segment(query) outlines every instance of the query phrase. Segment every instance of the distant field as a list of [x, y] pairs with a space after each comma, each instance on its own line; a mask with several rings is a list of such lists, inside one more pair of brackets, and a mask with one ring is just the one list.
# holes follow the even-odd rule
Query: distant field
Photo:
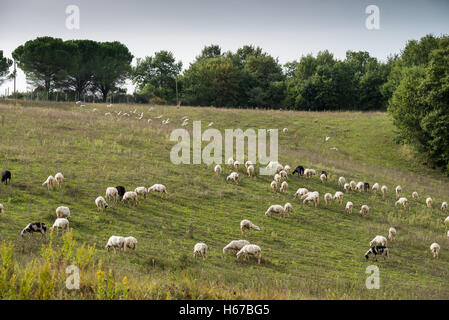
[[[55, 286], [46, 298], [95, 298], [99, 266], [119, 282], [126, 276], [130, 290], [123, 298], [182, 299], [443, 299], [449, 298], [449, 245], [443, 220], [447, 215], [440, 211], [441, 202], [449, 200], [448, 179], [439, 172], [425, 167], [407, 147], [394, 143], [394, 126], [386, 113], [273, 111], [138, 105], [122, 105], [88, 104], [83, 108], [76, 105], [38, 102], [20, 105], [0, 104], [0, 169], [12, 171], [12, 185], [0, 185], [0, 202], [4, 205], [6, 214], [0, 217], [0, 239], [11, 243], [17, 263], [13, 271], [17, 273], [30, 261], [43, 259], [42, 240], [35, 234], [35, 241], [18, 239], [20, 230], [31, 221], [41, 221], [50, 226], [54, 223], [56, 206], [69, 206], [72, 213], [71, 225], [73, 236], [79, 245], [85, 243], [96, 246], [91, 273], [81, 273], [81, 292], [67, 293], [62, 280], [55, 280]], [[280, 162], [295, 168], [298, 164], [331, 174], [326, 185], [321, 184], [318, 177], [309, 180], [290, 176], [288, 194], [274, 194], [268, 190], [272, 176], [247, 177], [242, 166], [239, 186], [225, 182], [229, 169], [225, 166], [221, 177], [214, 176], [213, 165], [173, 165], [168, 157], [174, 143], [169, 141], [171, 130], [180, 128], [184, 115], [190, 119], [187, 129], [192, 130], [192, 120], [202, 120], [203, 130], [210, 121], [222, 132], [228, 128], [279, 128]], [[112, 203], [104, 213], [98, 213], [94, 201], [109, 186], [123, 185], [129, 190], [162, 182], [170, 192], [166, 199], [154, 193], [136, 207]], [[342, 175], [347, 179], [388, 185], [389, 193], [384, 201], [380, 195], [350, 192], [343, 200], [354, 202], [354, 213], [349, 216], [336, 202], [325, 208], [322, 195], [339, 190], [337, 179]], [[260, 266], [252, 260], [239, 263], [232, 254], [222, 255], [222, 248], [232, 239], [242, 239], [238, 223], [245, 218], [260, 226], [261, 232], [252, 231], [244, 238], [262, 247], [262, 261]], [[363, 256], [375, 234], [387, 236], [390, 225], [398, 230], [397, 241], [389, 243], [391, 259], [367, 263]], [[104, 247], [110, 235], [135, 236], [139, 242], [137, 253], [107, 253]], [[292, 196], [299, 187], [320, 191], [321, 202], [318, 208], [302, 204]], [[265, 217], [264, 213], [270, 205], [291, 202], [295, 211], [289, 218]], [[372, 263], [380, 267], [380, 290], [369, 290], [365, 288], [366, 267]], [[62, 190], [47, 191], [41, 184], [58, 171], [66, 176]], [[410, 209], [406, 211], [394, 207], [394, 187], [399, 183], [410, 202]], [[192, 258], [193, 245], [198, 242], [206, 242], [210, 249], [207, 260]], [[433, 241], [441, 245], [440, 259], [434, 260], [428, 248]], [[366, 203], [372, 210], [365, 218], [355, 213]], [[6, 281], [0, 278], [0, 297], [8, 298]], [[66, 279], [63, 271], [52, 265], [56, 279]], [[433, 198], [434, 206], [431, 210], [424, 205], [427, 195]], [[116, 116], [113, 111], [132, 112], [130, 117]], [[413, 190], [421, 196], [418, 201], [411, 200]], [[55, 236], [56, 246], [62, 245], [62, 240]], [[170, 123], [162, 126], [161, 121], [168, 118]], [[143, 112], [143, 120], [135, 119]], [[37, 282], [32, 288], [38, 290]]]

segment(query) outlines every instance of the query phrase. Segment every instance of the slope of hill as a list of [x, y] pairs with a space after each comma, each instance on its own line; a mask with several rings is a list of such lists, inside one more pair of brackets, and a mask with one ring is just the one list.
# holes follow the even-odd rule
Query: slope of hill
[[[57, 104], [34, 102], [20, 105], [0, 104], [0, 169], [12, 171], [12, 184], [0, 186], [0, 201], [5, 207], [5, 215], [0, 215], [0, 239], [12, 244], [18, 270], [33, 259], [41, 259], [43, 241], [36, 234], [33, 240], [19, 239], [19, 231], [31, 221], [42, 221], [51, 226], [55, 218], [55, 208], [61, 205], [69, 206], [72, 213], [71, 226], [74, 239], [79, 243], [96, 244], [95, 261], [119, 279], [126, 276], [130, 284], [129, 298], [157, 298], [338, 299], [426, 299], [449, 298], [449, 246], [443, 221], [446, 216], [439, 208], [441, 202], [449, 200], [447, 178], [421, 164], [407, 147], [393, 143], [394, 127], [386, 113], [321, 113], [157, 106], [139, 105], [115, 105], [110, 108], [100, 103], [83, 107], [72, 104]], [[272, 193], [269, 189], [272, 176], [247, 177], [242, 167], [239, 186], [225, 182], [229, 169], [224, 164], [222, 177], [214, 176], [213, 165], [175, 165], [170, 162], [170, 151], [174, 143], [169, 140], [172, 129], [180, 128], [184, 115], [191, 119], [187, 128], [191, 132], [193, 120], [202, 120], [203, 130], [210, 121], [222, 132], [228, 128], [289, 128], [287, 133], [279, 132], [279, 161], [294, 168], [298, 165], [327, 171], [331, 176], [324, 186], [317, 177], [309, 180], [291, 175], [288, 180], [289, 189], [286, 194]], [[354, 213], [350, 216], [336, 202], [326, 207], [323, 200], [317, 208], [302, 204], [293, 197], [297, 188], [303, 187], [323, 193], [339, 191], [337, 180], [340, 175], [347, 179], [388, 185], [389, 191], [384, 201], [379, 194], [351, 192], [343, 199], [355, 203]], [[97, 212], [94, 201], [109, 186], [123, 185], [129, 190], [156, 183], [166, 184], [169, 194], [166, 198], [153, 193], [137, 207], [114, 203], [103, 213]], [[260, 226], [261, 232], [252, 231], [244, 238], [262, 247], [262, 262], [259, 266], [253, 260], [238, 262], [232, 254], [222, 255], [222, 249], [230, 240], [242, 238], [238, 223], [245, 218]], [[397, 241], [389, 243], [391, 259], [366, 262], [364, 256], [374, 235], [387, 235], [390, 225], [398, 230]], [[104, 247], [110, 235], [135, 236], [139, 242], [138, 251], [115, 254], [106, 252]], [[289, 218], [265, 217], [264, 213], [271, 204], [292, 203], [294, 211]], [[367, 265], [376, 264], [380, 270], [380, 290], [368, 290], [365, 285]], [[400, 183], [411, 204], [408, 212], [395, 207], [394, 187]], [[42, 185], [46, 178], [60, 171], [65, 177], [63, 188], [47, 191]], [[206, 242], [210, 249], [207, 259], [193, 259], [192, 252], [195, 242]], [[80, 294], [52, 293], [47, 298], [83, 298], [89, 294], [83, 286]], [[432, 259], [428, 246], [434, 241], [441, 245], [440, 259]], [[363, 203], [372, 209], [366, 218], [356, 214]], [[81, 274], [81, 284], [95, 281], [95, 274]], [[434, 207], [430, 209], [425, 206], [426, 196], [434, 198]], [[416, 202], [410, 198], [414, 190], [421, 196]], [[131, 116], [116, 116], [114, 111], [129, 112]], [[63, 245], [60, 237], [54, 236], [56, 245]], [[170, 122], [163, 126], [160, 121], [168, 118]], [[141, 120], [136, 119], [142, 111], [144, 115]]]

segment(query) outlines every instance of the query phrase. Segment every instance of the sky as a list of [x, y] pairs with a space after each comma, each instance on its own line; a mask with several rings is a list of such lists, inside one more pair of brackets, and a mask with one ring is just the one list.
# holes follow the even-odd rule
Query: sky
[[[342, 60], [347, 50], [366, 51], [384, 62], [389, 55], [400, 52], [408, 40], [418, 39], [427, 34], [441, 35], [449, 33], [449, 1], [444, 0], [240, 0], [59, 0], [0, 0], [0, 48], [8, 58], [15, 48], [29, 40], [42, 36], [50, 36], [65, 39], [90, 39], [98, 41], [120, 41], [127, 46], [135, 58], [149, 56], [160, 50], [171, 50], [177, 59], [183, 62], [186, 69], [206, 45], [217, 44], [225, 51], [233, 51], [247, 44], [259, 46], [276, 58], [283, 64], [310, 53], [314, 54], [326, 49]], [[79, 9], [79, 29], [70, 29], [66, 27], [67, 14], [66, 7], [75, 4]], [[366, 9], [370, 4], [379, 7], [379, 29], [368, 29], [365, 22], [372, 12], [366, 13]], [[27, 88], [25, 75], [19, 70], [17, 80], [17, 89], [24, 92]], [[0, 95], [9, 87], [12, 92], [12, 81], [0, 86]], [[133, 85], [127, 84], [128, 92], [133, 92]]]

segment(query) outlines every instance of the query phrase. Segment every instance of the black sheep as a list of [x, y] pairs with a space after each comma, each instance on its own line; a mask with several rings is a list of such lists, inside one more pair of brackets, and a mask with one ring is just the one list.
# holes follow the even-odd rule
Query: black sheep
[[11, 177], [11, 172], [7, 170], [6, 171], [2, 173], [2, 175], [1, 182], [7, 184], [8, 184], [8, 180], [10, 183]]
[[369, 183], [366, 183], [365, 181], [363, 188], [364, 188], [364, 192], [368, 192], [370, 187]]
[[293, 171], [292, 175], [295, 175], [293, 174], [298, 173], [298, 177], [299, 176], [304, 174], [304, 170], [305, 170], [303, 166], [297, 166], [295, 170]]
[[117, 186], [116, 188], [121, 199], [123, 198], [123, 196], [125, 193], [126, 192], [125, 187], [121, 186]]

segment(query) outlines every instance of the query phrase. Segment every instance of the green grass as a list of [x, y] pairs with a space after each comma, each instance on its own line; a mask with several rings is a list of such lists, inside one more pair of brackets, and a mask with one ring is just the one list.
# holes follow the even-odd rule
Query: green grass
[[[409, 148], [394, 143], [394, 126], [386, 113], [268, 111], [185, 107], [168, 107], [141, 105], [118, 105], [108, 108], [103, 104], [89, 104], [84, 108], [71, 104], [23, 102], [20, 106], [0, 103], [0, 169], [12, 171], [12, 184], [0, 186], [0, 201], [5, 207], [6, 214], [0, 217], [0, 240], [9, 240], [14, 246], [15, 254], [21, 266], [34, 259], [40, 259], [42, 241], [38, 235], [33, 242], [19, 239], [19, 232], [28, 222], [41, 221], [50, 226], [54, 223], [56, 206], [69, 206], [73, 217], [70, 222], [77, 243], [96, 244], [95, 259], [121, 279], [126, 275], [134, 292], [129, 298], [146, 298], [351, 299], [448, 299], [449, 247], [443, 220], [447, 216], [438, 209], [442, 201], [448, 201], [448, 179], [439, 172], [425, 167]], [[173, 142], [168, 141], [171, 131], [180, 127], [182, 116], [189, 116], [189, 132], [193, 120], [202, 120], [203, 131], [211, 121], [222, 132], [228, 128], [279, 128], [280, 162], [294, 168], [298, 165], [327, 171], [330, 175], [325, 186], [317, 178], [290, 177], [288, 194], [274, 194], [268, 189], [273, 177], [260, 176], [249, 179], [241, 168], [239, 185], [226, 183], [225, 178], [230, 171], [225, 165], [221, 178], [213, 174], [213, 165], [173, 165], [169, 158]], [[348, 180], [375, 182], [389, 186], [389, 193], [384, 201], [380, 195], [355, 193], [345, 194], [344, 202], [354, 202], [354, 214], [349, 216], [336, 202], [325, 208], [323, 199], [318, 208], [302, 204], [293, 198], [296, 188], [303, 187], [323, 193], [339, 191], [337, 180], [341, 174]], [[161, 182], [168, 187], [168, 198], [153, 194], [136, 207], [112, 203], [104, 213], [98, 213], [94, 201], [109, 186], [124, 185], [128, 190]], [[222, 248], [232, 239], [242, 239], [238, 223], [245, 218], [260, 226], [261, 232], [251, 232], [244, 238], [262, 247], [262, 263], [236, 261], [232, 254], [222, 255]], [[377, 234], [387, 236], [390, 225], [398, 230], [397, 241], [389, 243], [391, 259], [367, 263], [364, 258], [370, 240]], [[104, 247], [110, 235], [135, 236], [139, 242], [137, 253], [108, 254]], [[264, 213], [270, 205], [291, 202], [295, 211], [289, 218], [265, 217]], [[379, 265], [381, 286], [379, 290], [367, 290], [365, 268], [371, 264]], [[407, 212], [394, 207], [394, 188], [399, 183], [411, 203]], [[41, 184], [57, 171], [65, 175], [64, 188], [47, 191]], [[195, 242], [207, 242], [210, 250], [206, 260], [192, 258], [192, 252]], [[144, 118], [105, 116], [105, 112], [130, 111], [144, 112]], [[433, 260], [428, 246], [434, 241], [441, 245], [440, 259]], [[372, 209], [366, 218], [356, 214], [363, 203]], [[434, 198], [434, 209], [427, 209], [424, 202], [427, 196]], [[412, 191], [419, 191], [419, 201], [411, 200]], [[169, 125], [162, 125], [160, 120], [170, 118]], [[283, 127], [290, 129], [287, 134], [282, 133]], [[153, 122], [148, 125], [147, 118], [152, 116]], [[162, 113], [162, 119], [153, 119]]]

